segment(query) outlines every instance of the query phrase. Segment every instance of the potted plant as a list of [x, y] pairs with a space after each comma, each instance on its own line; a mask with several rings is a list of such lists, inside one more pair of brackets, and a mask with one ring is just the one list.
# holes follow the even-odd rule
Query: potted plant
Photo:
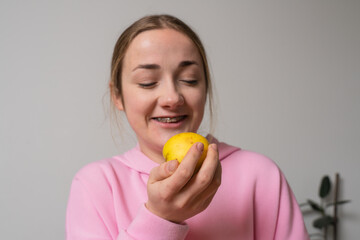
[[[313, 227], [314, 227], [322, 231], [322, 233], [316, 233], [310, 234], [310, 238], [321, 238], [327, 240], [330, 227], [332, 227], [332, 232], [333, 240], [337, 240], [337, 230], [339, 218], [338, 217], [338, 206], [347, 203], [351, 200], [338, 200], [339, 184], [339, 178], [340, 178], [338, 173], [336, 173], [335, 178], [335, 187], [334, 191], [333, 200], [329, 199], [332, 187], [331, 181], [328, 175], [322, 177], [320, 185], [318, 194], [321, 202], [318, 202], [308, 199], [307, 202], [300, 204], [300, 207], [310, 206], [311, 211], [318, 213], [320, 216], [316, 218], [313, 222]], [[332, 215], [328, 213], [330, 207], [333, 207], [333, 213]]]

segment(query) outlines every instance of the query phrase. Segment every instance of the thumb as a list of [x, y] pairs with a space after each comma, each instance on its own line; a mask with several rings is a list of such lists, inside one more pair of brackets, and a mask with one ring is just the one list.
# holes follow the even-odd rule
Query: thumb
[[149, 178], [149, 182], [152, 183], [163, 180], [167, 178], [173, 174], [176, 170], [179, 164], [177, 160], [170, 160], [172, 161], [165, 162], [160, 165], [161, 166], [156, 167], [151, 170]]
[[180, 163], [176, 160], [173, 160], [166, 162], [166, 167], [165, 165], [166, 170], [169, 174], [169, 176], [173, 174], [176, 170], [179, 164]]

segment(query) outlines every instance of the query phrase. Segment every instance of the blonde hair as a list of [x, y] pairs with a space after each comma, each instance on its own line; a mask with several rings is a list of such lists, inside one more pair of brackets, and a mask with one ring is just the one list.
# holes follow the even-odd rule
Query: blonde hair
[[[110, 98], [116, 97], [121, 99], [122, 104], [123, 103], [122, 84], [122, 69], [124, 57], [129, 46], [136, 36], [143, 32], [158, 29], [172, 29], [184, 34], [192, 40], [198, 50], [201, 57], [204, 68], [206, 87], [206, 94], [208, 95], [209, 107], [210, 122], [212, 122], [213, 116], [213, 93], [208, 62], [207, 59], [205, 50], [201, 41], [197, 35], [189, 26], [179, 19], [170, 15], [149, 15], [151, 16], [146, 16], [138, 20], [128, 27], [120, 36], [115, 45], [111, 63], [111, 76], [109, 85], [110, 89]], [[115, 109], [114, 103], [112, 108]], [[212, 123], [210, 123], [211, 128], [212, 130]]]

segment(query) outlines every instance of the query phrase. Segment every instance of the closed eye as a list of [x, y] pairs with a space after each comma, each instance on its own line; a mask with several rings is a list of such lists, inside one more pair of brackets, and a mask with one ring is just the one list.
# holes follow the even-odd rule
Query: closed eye
[[156, 84], [156, 82], [152, 82], [148, 83], [139, 83], [138, 85], [142, 88], [151, 88], [155, 86]]
[[198, 84], [198, 80], [179, 80], [189, 85], [192, 85], [193, 86]]

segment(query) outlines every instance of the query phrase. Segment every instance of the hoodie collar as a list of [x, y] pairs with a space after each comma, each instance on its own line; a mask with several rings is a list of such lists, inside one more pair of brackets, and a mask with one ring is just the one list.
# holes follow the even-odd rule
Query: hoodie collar
[[[124, 164], [130, 168], [141, 173], [149, 174], [151, 170], [152, 169], [157, 166], [159, 166], [159, 163], [157, 163], [146, 156], [140, 149], [140, 147], [138, 143], [134, 148], [128, 151], [124, 154], [120, 156], [118, 156], [118, 159]], [[220, 161], [221, 161], [234, 152], [240, 150], [240, 148], [235, 147], [222, 142], [219, 142], [217, 139], [210, 135], [208, 135], [207, 138], [211, 143], [216, 143], [218, 146], [219, 153], [219, 157]]]

